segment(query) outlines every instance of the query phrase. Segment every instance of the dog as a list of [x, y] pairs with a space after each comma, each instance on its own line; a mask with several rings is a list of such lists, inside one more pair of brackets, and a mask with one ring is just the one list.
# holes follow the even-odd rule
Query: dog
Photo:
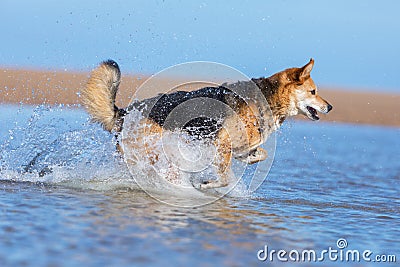
[[[287, 118], [301, 113], [313, 121], [319, 120], [318, 112], [326, 114], [332, 110], [332, 105], [318, 95], [318, 90], [310, 75], [315, 62], [312, 58], [307, 64], [299, 68], [290, 68], [279, 72], [269, 77], [254, 78], [248, 81], [240, 81], [236, 83], [204, 88], [192, 91], [180, 91], [163, 94], [140, 101], [135, 101], [126, 108], [120, 108], [116, 106], [115, 101], [121, 78], [121, 73], [118, 64], [112, 60], [105, 61], [92, 71], [86, 86], [81, 94], [82, 102], [94, 122], [100, 123], [104, 129], [118, 136], [123, 129], [123, 124], [125, 116], [134, 109], [146, 114], [139, 123], [147, 126], [148, 131], [141, 134], [155, 134], [161, 135], [166, 130], [182, 130], [199, 139], [207, 140], [215, 145], [217, 156], [213, 165], [217, 168], [218, 180], [206, 181], [200, 185], [201, 189], [224, 187], [228, 185], [228, 181], [231, 174], [231, 162], [232, 158], [251, 164], [267, 159], [267, 151], [260, 147], [272, 132], [278, 129]], [[174, 120], [167, 122], [168, 116], [172, 114], [175, 108], [192, 100], [197, 100], [195, 106], [187, 105], [181, 114], [189, 113], [193, 110], [213, 110], [212, 114], [207, 112], [189, 121], [178, 123]], [[123, 154], [125, 149], [117, 144], [119, 151]], [[157, 160], [157, 155], [152, 155], [153, 162]], [[132, 146], [141, 145], [133, 142]]]

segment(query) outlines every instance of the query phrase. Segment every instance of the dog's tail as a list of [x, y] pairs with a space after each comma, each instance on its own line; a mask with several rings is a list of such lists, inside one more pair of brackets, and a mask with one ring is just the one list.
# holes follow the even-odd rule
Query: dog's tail
[[119, 109], [115, 104], [116, 93], [119, 87], [121, 75], [118, 64], [112, 60], [108, 60], [101, 63], [99, 67], [93, 70], [88, 81], [86, 86], [81, 95], [83, 104], [91, 116], [93, 121], [101, 124], [106, 131], [115, 131], [119, 132], [122, 124], [122, 119], [125, 112], [123, 109]]

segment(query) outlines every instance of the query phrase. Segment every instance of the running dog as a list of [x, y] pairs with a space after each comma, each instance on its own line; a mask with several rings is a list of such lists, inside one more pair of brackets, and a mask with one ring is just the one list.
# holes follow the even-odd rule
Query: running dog
[[[99, 67], [93, 70], [86, 86], [81, 94], [83, 104], [91, 116], [93, 121], [101, 124], [104, 129], [117, 135], [122, 132], [124, 118], [131, 110], [136, 109], [146, 114], [140, 123], [147, 126], [145, 134], [160, 134], [166, 130], [182, 130], [197, 138], [208, 140], [216, 146], [217, 157], [213, 165], [217, 168], [218, 180], [207, 181], [200, 185], [202, 189], [222, 187], [227, 186], [231, 171], [231, 162], [232, 158], [251, 164], [267, 159], [267, 153], [261, 146], [271, 133], [279, 128], [287, 117], [302, 114], [314, 121], [319, 120], [318, 112], [327, 113], [332, 110], [332, 106], [325, 100], [318, 95], [316, 86], [310, 75], [315, 61], [311, 59], [305, 66], [298, 68], [290, 68], [277, 73], [267, 78], [263, 77], [214, 87], [207, 87], [192, 91], [180, 91], [158, 95], [152, 98], [134, 102], [125, 109], [118, 108], [115, 104], [116, 93], [119, 87], [121, 76], [118, 64], [112, 60], [102, 62]], [[166, 123], [169, 115], [182, 104], [187, 103], [191, 100], [197, 100], [193, 107], [186, 105], [185, 110], [181, 114], [189, 113], [194, 110], [211, 110], [214, 112], [204, 112], [192, 119], [183, 123]], [[124, 153], [123, 148], [118, 145], [120, 153]], [[157, 160], [157, 155], [152, 155], [153, 160]], [[141, 144], [130, 144], [134, 146]]]

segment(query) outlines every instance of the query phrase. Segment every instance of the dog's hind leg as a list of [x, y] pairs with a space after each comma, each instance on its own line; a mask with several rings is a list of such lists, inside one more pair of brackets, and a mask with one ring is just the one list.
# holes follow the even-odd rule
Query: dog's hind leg
[[[23, 166], [23, 173], [33, 173], [35, 169], [37, 162], [38, 158], [42, 156], [45, 151], [41, 151], [43, 152], [39, 152], [28, 164]], [[44, 166], [38, 173], [39, 177], [42, 177], [53, 172], [52, 168], [48, 166]]]

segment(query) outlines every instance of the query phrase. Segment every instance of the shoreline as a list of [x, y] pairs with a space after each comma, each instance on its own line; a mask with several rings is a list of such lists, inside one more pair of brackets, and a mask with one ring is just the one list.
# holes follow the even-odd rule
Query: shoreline
[[[0, 68], [0, 104], [17, 104], [36, 105], [44, 103], [52, 105], [59, 104], [73, 105], [80, 103], [79, 98], [79, 92], [85, 85], [90, 72], [45, 71], [33, 70]], [[400, 112], [399, 108], [400, 98], [400, 94], [390, 93], [386, 92], [382, 93], [369, 91], [348, 91], [343, 88], [333, 88], [320, 86], [319, 91], [321, 96], [334, 106], [333, 110], [327, 115], [321, 114], [321, 120], [329, 122], [339, 122], [357, 124], [379, 125], [396, 127], [400, 127]], [[148, 76], [140, 75], [123, 75], [121, 79], [121, 84], [120, 89], [117, 95], [117, 106], [123, 107], [128, 105], [136, 89], [145, 81]], [[148, 97], [155, 95], [149, 92], [148, 96], [142, 95]], [[302, 119], [301, 116], [296, 116], [295, 119]], [[165, 81], [166, 87], [171, 82]]]

